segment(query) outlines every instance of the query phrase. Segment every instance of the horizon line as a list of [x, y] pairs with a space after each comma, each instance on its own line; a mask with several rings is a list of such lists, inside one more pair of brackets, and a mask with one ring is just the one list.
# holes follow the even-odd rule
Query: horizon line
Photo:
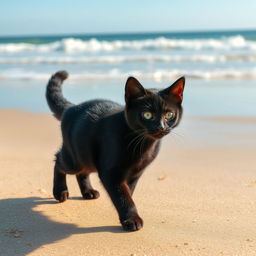
[[168, 34], [180, 34], [184, 33], [185, 34], [196, 33], [200, 33], [205, 34], [203, 33], [226, 32], [252, 32], [256, 31], [256, 28], [238, 28], [234, 29], [234, 28], [230, 29], [224, 28], [226, 29], [211, 29], [207, 30], [205, 29], [199, 30], [201, 29], [195, 30], [176, 30], [170, 31], [164, 30], [160, 31], [141, 31], [133, 32], [135, 31], [117, 32], [103, 32], [89, 33], [85, 32], [69, 33], [58, 33], [28, 34], [20, 34], [16, 35], [12, 34], [8, 35], [8, 34], [4, 35], [0, 35], [0, 38], [12, 38], [17, 37], [15, 38], [22, 37], [34, 37], [36, 36], [41, 37], [68, 36], [82, 36], [80, 35], [88, 36], [92, 36], [113, 35], [130, 35], [151, 34], [159, 34], [163, 33]]

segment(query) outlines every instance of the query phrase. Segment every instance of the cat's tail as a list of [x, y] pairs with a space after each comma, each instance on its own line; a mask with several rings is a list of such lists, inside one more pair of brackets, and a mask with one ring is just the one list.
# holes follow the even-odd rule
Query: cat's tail
[[63, 97], [62, 90], [61, 86], [62, 86], [63, 81], [68, 78], [68, 73], [65, 71], [59, 71], [53, 75], [52, 76], [49, 81], [47, 85], [46, 92], [46, 97], [49, 107], [53, 113], [55, 117], [59, 120], [61, 120], [62, 115], [64, 111], [64, 110], [73, 105], [72, 103], [71, 103]]

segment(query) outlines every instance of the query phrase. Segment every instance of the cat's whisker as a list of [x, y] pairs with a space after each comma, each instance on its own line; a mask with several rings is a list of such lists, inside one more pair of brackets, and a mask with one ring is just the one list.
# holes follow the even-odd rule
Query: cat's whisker
[[141, 138], [140, 136], [137, 141], [136, 139], [136, 142], [134, 146], [132, 155], [135, 156], [137, 145], [138, 147], [139, 141]]
[[131, 136], [135, 134], [140, 134], [141, 132], [145, 132], [145, 129], [141, 128], [141, 129], [134, 130], [128, 133], [125, 137], [126, 138], [129, 136]]
[[140, 155], [141, 157], [143, 153], [143, 149], [146, 139], [143, 135], [143, 137], [140, 148]]
[[179, 133], [172, 131], [172, 133], [180, 137], [184, 138], [185, 136], [185, 135], [180, 133], [179, 131]]
[[184, 139], [185, 137], [185, 136], [176, 132], [172, 131], [172, 134], [180, 138]]
[[136, 137], [136, 140], [133, 142], [135, 143], [133, 148], [132, 151], [132, 153], [133, 157], [136, 151], [136, 148], [141, 137], [142, 136]]
[[142, 133], [140, 133], [136, 135], [130, 142], [127, 147], [128, 150], [130, 146], [135, 142], [136, 142], [137, 139], [142, 136]]
[[147, 133], [144, 129], [139, 135], [138, 137], [137, 135], [133, 141], [133, 143], [135, 143], [133, 150], [133, 156], [136, 152], [136, 150], [139, 146], [140, 151], [139, 149], [139, 153], [140, 157], [142, 155], [141, 150], [141, 145], [143, 142], [145, 138], [144, 135]]
[[143, 135], [140, 145], [140, 156], [142, 156], [143, 152], [144, 143], [146, 139]]
[[135, 144], [133, 149], [135, 149], [132, 151], [135, 151], [137, 146], [139, 143], [143, 135], [140, 133], [139, 136], [137, 136], [135, 141], [134, 142]]
[[147, 133], [145, 132], [142, 139], [141, 143], [140, 152], [141, 157], [142, 156], [145, 143], [146, 143], [146, 137], [144, 135]]
[[185, 136], [183, 135], [181, 135], [177, 133], [172, 131], [173, 132], [171, 132], [173, 136], [170, 137], [173, 139], [178, 139], [179, 141], [180, 142], [185, 143]]
[[143, 134], [140, 138], [139, 136], [139, 138], [136, 145], [135, 145], [134, 149], [134, 153], [135, 153], [137, 148], [139, 147], [139, 156], [141, 157], [140, 149], [141, 147], [142, 142], [144, 138]]

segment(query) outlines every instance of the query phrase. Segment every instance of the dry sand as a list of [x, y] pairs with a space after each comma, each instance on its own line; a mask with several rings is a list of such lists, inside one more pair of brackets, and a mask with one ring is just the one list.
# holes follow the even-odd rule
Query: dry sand
[[255, 119], [231, 118], [199, 118], [185, 117], [181, 126], [174, 132], [178, 134], [172, 135], [165, 139], [159, 157], [146, 171], [139, 183], [134, 195], [140, 215], [144, 218], [145, 226], [141, 231], [130, 233], [123, 232], [119, 224], [117, 214], [95, 174], [92, 181], [101, 194], [99, 199], [91, 201], [82, 200], [74, 176], [68, 176], [68, 182], [71, 199], [61, 204], [52, 199], [52, 182], [53, 156], [60, 144], [59, 124], [51, 115], [28, 113], [16, 110], [0, 110], [0, 247], [0, 256], [43, 255], [63, 255], [76, 256], [83, 255], [158, 256], [193, 255], [198, 256], [235, 255], [243, 256], [256, 255], [256, 164], [255, 160], [256, 140]]

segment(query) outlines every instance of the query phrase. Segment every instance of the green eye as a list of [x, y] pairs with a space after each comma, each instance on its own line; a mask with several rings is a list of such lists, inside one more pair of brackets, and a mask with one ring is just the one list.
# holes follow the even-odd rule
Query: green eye
[[153, 116], [151, 112], [144, 112], [143, 115], [144, 118], [148, 120], [151, 119], [152, 119]]
[[167, 112], [165, 115], [165, 119], [169, 120], [173, 118], [174, 115], [173, 112]]

